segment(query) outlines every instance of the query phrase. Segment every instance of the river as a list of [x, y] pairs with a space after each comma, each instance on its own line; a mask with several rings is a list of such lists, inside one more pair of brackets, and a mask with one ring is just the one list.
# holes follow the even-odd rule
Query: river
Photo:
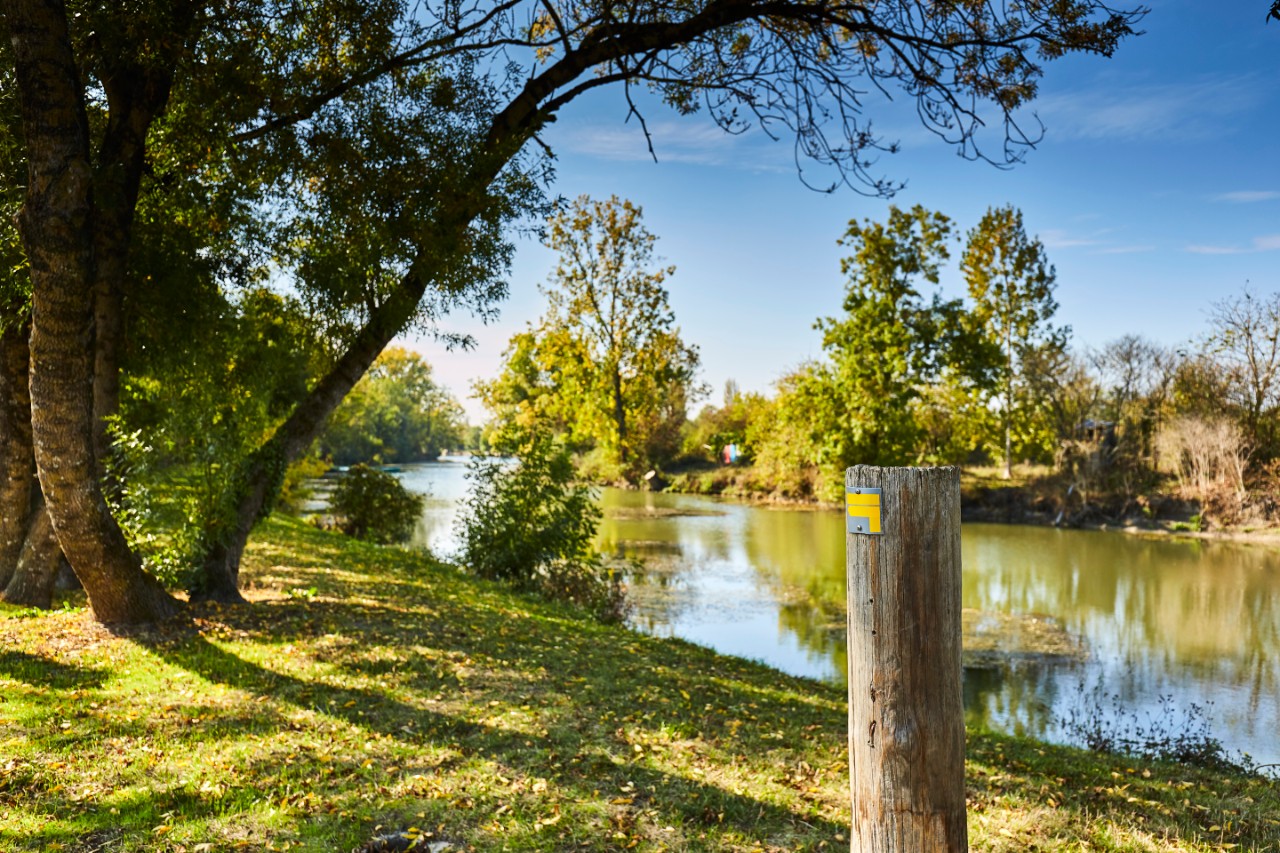
[[[1231, 751], [1248, 752], [1259, 764], [1280, 763], [1280, 550], [1258, 546], [1010, 525], [965, 524], [962, 535], [963, 605], [981, 614], [1049, 617], [1082, 643], [1088, 657], [1078, 660], [1009, 659], [1001, 665], [966, 668], [964, 690], [970, 724], [1057, 741], [1072, 740], [1062, 723], [1073, 710], [1088, 715], [1145, 721], [1171, 711], [1166, 727], [1181, 728], [1189, 712]], [[634, 627], [651, 634], [680, 637], [732, 654], [757, 659], [786, 672], [843, 684], [846, 668], [844, 523], [840, 512], [765, 507], [703, 497], [605, 489], [600, 497], [606, 514], [598, 538], [603, 551], [641, 557], [645, 568], [630, 580]], [[407, 487], [430, 496], [414, 542], [446, 557], [457, 547], [451, 524], [467, 488], [462, 463], [407, 466], [401, 476]]]

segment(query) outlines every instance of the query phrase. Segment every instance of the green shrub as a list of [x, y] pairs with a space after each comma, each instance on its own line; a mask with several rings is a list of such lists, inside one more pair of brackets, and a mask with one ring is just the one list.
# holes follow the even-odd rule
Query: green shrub
[[409, 493], [393, 475], [365, 465], [355, 465], [350, 468], [340, 481], [331, 498], [331, 507], [343, 532], [354, 537], [385, 544], [407, 541], [423, 511], [424, 497]]
[[329, 463], [314, 455], [309, 455], [290, 464], [286, 469], [279, 497], [276, 505], [287, 512], [296, 513], [300, 512], [303, 506], [312, 496], [312, 491], [307, 482], [321, 477], [329, 468]]
[[555, 446], [549, 436], [533, 436], [519, 450], [517, 464], [481, 458], [473, 462], [467, 473], [473, 488], [457, 520], [463, 564], [479, 576], [508, 582], [518, 587], [582, 606], [604, 621], [619, 621], [625, 614], [625, 591], [617, 574], [605, 566], [600, 554], [593, 548], [593, 538], [602, 513], [594, 501], [590, 487], [577, 482], [568, 451]]

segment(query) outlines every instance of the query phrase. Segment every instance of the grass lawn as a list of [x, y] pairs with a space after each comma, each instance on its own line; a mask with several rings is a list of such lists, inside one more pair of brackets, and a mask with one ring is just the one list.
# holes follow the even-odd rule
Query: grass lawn
[[[569, 610], [524, 598], [408, 551], [366, 545], [275, 517], [256, 536], [243, 569], [253, 604], [236, 608], [198, 607], [158, 630], [119, 637], [96, 626], [82, 608], [42, 616], [0, 609], [0, 849], [7, 851], [176, 851], [405, 849], [496, 850], [847, 850], [849, 815], [843, 691], [689, 645], [588, 622]], [[975, 850], [1280, 850], [1280, 784], [1262, 779], [1104, 756], [970, 731], [968, 770], [970, 840]]]

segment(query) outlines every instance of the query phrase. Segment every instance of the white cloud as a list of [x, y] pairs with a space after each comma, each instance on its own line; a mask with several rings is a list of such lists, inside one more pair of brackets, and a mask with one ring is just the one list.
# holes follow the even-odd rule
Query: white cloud
[[1061, 229], [1049, 229], [1038, 235], [1045, 247], [1049, 249], [1089, 248], [1091, 254], [1127, 254], [1154, 251], [1156, 247], [1148, 244], [1117, 244], [1116, 239], [1116, 228], [1100, 228], [1083, 234], [1074, 233]]
[[1197, 254], [1212, 255], [1232, 255], [1246, 253], [1248, 249], [1237, 246], [1215, 246], [1209, 245], [1193, 244], [1185, 247], [1186, 252]]
[[1221, 246], [1196, 244], [1186, 246], [1185, 251], [1198, 254], [1217, 255], [1230, 255], [1274, 251], [1280, 250], [1280, 234], [1272, 234], [1270, 235], [1263, 235], [1253, 238], [1250, 244], [1246, 246], [1235, 245], [1231, 246]]
[[1268, 190], [1249, 190], [1223, 193], [1213, 197], [1214, 201], [1237, 203], [1249, 203], [1280, 199], [1280, 191]]
[[1098, 245], [1099, 240], [1093, 237], [1074, 236], [1061, 229], [1048, 229], [1037, 235], [1046, 248], [1053, 249], [1058, 249]]
[[1050, 133], [1086, 139], [1111, 139], [1138, 140], [1156, 138], [1196, 139], [1220, 136], [1224, 133], [1223, 120], [1251, 110], [1261, 101], [1262, 92], [1254, 75], [1205, 77], [1183, 84], [1098, 84], [1071, 92], [1044, 95], [1031, 105]]
[[[785, 153], [780, 147], [766, 152], [758, 141], [758, 131], [753, 140], [727, 133], [713, 124], [695, 119], [687, 121], [667, 121], [649, 122], [647, 126], [657, 158], [661, 162], [714, 166], [731, 166], [757, 171], [786, 171]], [[636, 121], [623, 124], [609, 124], [597, 123], [577, 125], [551, 138], [551, 145], [574, 153], [606, 160], [630, 162], [653, 160], [643, 129]]]
[[1101, 248], [1096, 251], [1096, 254], [1128, 254], [1141, 253], [1155, 251], [1156, 247], [1153, 245], [1124, 245]]

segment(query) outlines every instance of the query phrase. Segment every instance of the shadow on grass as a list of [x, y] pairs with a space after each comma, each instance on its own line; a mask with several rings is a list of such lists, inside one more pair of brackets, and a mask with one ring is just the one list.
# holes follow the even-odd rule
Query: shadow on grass
[[34, 687], [58, 690], [80, 690], [100, 687], [106, 679], [106, 673], [99, 669], [64, 663], [44, 656], [15, 650], [0, 650], [0, 674], [26, 683]]
[[[325, 714], [407, 744], [434, 743], [458, 748], [465, 755], [477, 755], [508, 766], [523, 765], [571, 789], [571, 797], [590, 797], [599, 786], [598, 772], [608, 769], [639, 788], [666, 787], [674, 781], [668, 773], [634, 763], [630, 742], [618, 741], [615, 756], [604, 755], [580, 730], [582, 715], [574, 712], [574, 704], [588, 703], [591, 715], [616, 725], [629, 718], [636, 725], [655, 730], [670, 722], [677, 709], [661, 715], [653, 713], [654, 694], [628, 691], [649, 683], [655, 662], [631, 656], [625, 668], [638, 666], [648, 677], [619, 681], [615, 665], [602, 670], [589, 664], [588, 654], [617, 653], [598, 644], [550, 643], [534, 632], [507, 635], [521, 647], [520, 662], [527, 667], [529, 655], [539, 656], [552, 673], [575, 673], [571, 679], [549, 674], [541, 684], [520, 678], [490, 679], [466, 689], [483, 705], [492, 697], [529, 699], [548, 692], [575, 697], [543, 735], [515, 732], [410, 705], [381, 690], [343, 687], [302, 679], [265, 668], [223, 650], [200, 634], [148, 646], [162, 659], [214, 682]], [[662, 804], [664, 821], [699, 820], [709, 803], [720, 813], [747, 816], [754, 822], [770, 812], [776, 821], [788, 810], [681, 776], [680, 787], [697, 793], [687, 801]], [[423, 639], [402, 636], [403, 629], [421, 625], [408, 614], [366, 606], [323, 602], [312, 615], [319, 626], [364, 624], [375, 610], [379, 627], [353, 636], [360, 648]], [[421, 692], [449, 687], [447, 678], [440, 677], [436, 662], [412, 659], [396, 674]], [[698, 699], [725, 699], [727, 707], [744, 709], [769, 700], [762, 696], [711, 684]], [[767, 723], [781, 726], [789, 712], [804, 713], [803, 707], [783, 707], [769, 711]], [[579, 767], [557, 771], [547, 758], [552, 753], [562, 758], [580, 757]], [[753, 751], [765, 745], [753, 737], [741, 737], [730, 747], [735, 751]], [[673, 679], [669, 694], [681, 700], [679, 679]], [[470, 653], [488, 656], [487, 651], [475, 646]], [[553, 650], [561, 657], [553, 661], [544, 656]], [[826, 828], [835, 834], [842, 828], [832, 823]], [[468, 633], [444, 632], [458, 639]], [[646, 711], [647, 717], [629, 712]]]
[[[719, 833], [733, 827], [750, 838], [756, 825], [792, 825], [816, 839], [831, 839], [845, 830], [841, 823], [684, 775], [681, 771], [647, 765], [633, 749], [633, 734], [674, 726], [690, 707], [712, 701], [742, 706], [770, 701], [721, 679], [702, 689], [625, 642], [645, 640], [625, 633], [621, 644], [605, 641], [611, 634], [578, 623], [566, 632], [559, 618], [517, 618], [514, 611], [459, 601], [418, 600], [419, 609], [361, 603], [286, 600], [218, 611], [194, 624], [172, 624], [155, 633], [134, 635], [131, 640], [167, 663], [257, 698], [254, 715], [227, 715], [188, 727], [152, 720], [173, 730], [179, 746], [247, 736], [257, 742], [274, 724], [278, 730], [314, 722], [291, 723], [282, 712], [286, 707], [309, 711], [397, 742], [402, 764], [429, 773], [432, 759], [413, 760], [415, 748], [425, 755], [455, 754], [474, 773], [486, 767], [545, 779], [563, 803], [587, 803], [598, 819], [626, 824], [643, 808], [650, 823], [684, 825]], [[171, 786], [131, 793], [119, 802], [109, 797], [94, 807], [50, 786], [39, 793], [43, 811], [66, 818], [31, 835], [10, 838], [19, 848], [36, 849], [57, 841], [77, 850], [75, 838], [109, 835], [142, 839], [170, 813], [192, 822], [249, 809], [256, 798], [276, 796], [285, 784], [342, 799], [389, 782], [384, 769], [335, 763], [340, 779], [297, 779], [291, 755], [256, 747], [249, 776], [263, 781], [264, 790], [238, 791], [216, 799]], [[247, 660], [211, 640], [211, 636], [262, 644], [339, 632], [349, 644], [337, 668], [367, 683], [355, 686], [336, 685], [330, 676], [302, 677]], [[102, 673], [54, 664], [36, 656], [10, 652], [0, 658], [0, 666], [34, 682], [78, 687], [101, 683]], [[472, 806], [447, 808], [425, 795], [412, 808], [425, 808], [462, 835], [483, 834], [479, 827], [504, 804], [497, 791], [475, 794]], [[298, 831], [345, 843], [366, 840], [372, 828], [335, 813], [318, 813], [299, 823]], [[536, 731], [514, 731], [470, 712], [501, 703], [506, 706], [531, 703], [542, 713]], [[482, 662], [486, 675], [464, 685], [442, 660], [465, 660], [469, 655]], [[755, 750], [765, 742], [741, 736], [718, 746], [739, 755]], [[462, 698], [462, 706], [443, 713], [424, 707], [430, 696]], [[359, 658], [370, 650], [401, 654], [400, 664]], [[705, 726], [729, 740], [739, 729], [710, 719]], [[608, 804], [619, 789], [633, 791], [626, 807]], [[410, 806], [387, 804], [393, 820]], [[671, 681], [657, 691], [653, 681], [665, 674]], [[684, 709], [662, 707], [662, 702], [681, 702]], [[701, 692], [690, 699], [681, 690]], [[697, 657], [708, 653], [687, 647]]]

